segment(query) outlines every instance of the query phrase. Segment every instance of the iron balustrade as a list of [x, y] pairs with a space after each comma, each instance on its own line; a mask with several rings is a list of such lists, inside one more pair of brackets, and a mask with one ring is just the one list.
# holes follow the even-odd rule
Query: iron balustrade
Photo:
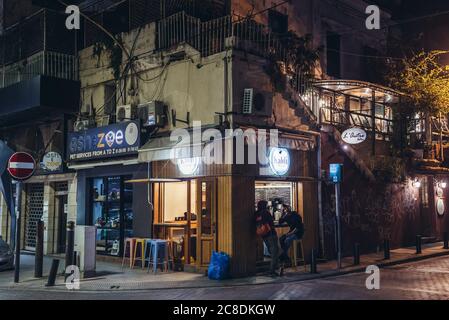
[[78, 80], [78, 66], [76, 56], [53, 52], [46, 52], [42, 51], [30, 57], [19, 62], [7, 65], [0, 69], [0, 89], [22, 81], [29, 80], [39, 75], [43, 75], [68, 80]]
[[376, 134], [376, 139], [381, 140], [391, 141], [394, 127], [396, 121], [378, 116], [372, 117], [369, 110], [365, 113], [344, 110], [336, 108], [324, 107], [320, 107], [320, 123], [329, 124], [342, 129], [346, 129], [352, 127], [358, 127], [364, 129], [369, 133], [373, 132], [373, 119], [374, 117], [374, 130]]
[[232, 48], [244, 50], [247, 52], [264, 57], [272, 57], [278, 60], [285, 61], [287, 56], [287, 49], [282, 40], [282, 35], [275, 34], [266, 26], [251, 20], [241, 19], [230, 15], [204, 22], [183, 12], [180, 12], [161, 20], [157, 23], [158, 37], [158, 50], [166, 50], [185, 43], [190, 45], [201, 53], [202, 56], [209, 56]]

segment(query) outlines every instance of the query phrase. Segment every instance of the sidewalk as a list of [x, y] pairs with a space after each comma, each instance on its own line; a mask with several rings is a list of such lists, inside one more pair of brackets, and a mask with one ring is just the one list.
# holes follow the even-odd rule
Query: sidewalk
[[[422, 254], [417, 255], [414, 247], [391, 250], [391, 259], [383, 260], [383, 253], [363, 255], [360, 259], [361, 264], [357, 266], [352, 265], [352, 257], [343, 258], [342, 269], [336, 270], [336, 260], [319, 264], [317, 274], [306, 273], [300, 265], [297, 270], [287, 269], [283, 278], [273, 278], [262, 275], [239, 279], [233, 279], [222, 281], [211, 281], [205, 275], [182, 272], [174, 272], [153, 274], [139, 268], [131, 270], [125, 267], [122, 271], [121, 265], [113, 263], [97, 262], [97, 277], [81, 280], [81, 286], [80, 291], [117, 291], [192, 288], [227, 287], [276, 283], [282, 283], [309, 280], [365, 271], [368, 265], [376, 265], [381, 268], [393, 265], [411, 262], [440, 256], [449, 255], [449, 250], [443, 250], [443, 243], [423, 244]], [[66, 291], [63, 276], [58, 276], [55, 287], [45, 288], [47, 278], [52, 259], [46, 256], [44, 264], [44, 278], [40, 279], [34, 278], [34, 256], [24, 255], [22, 257], [20, 284], [12, 283], [13, 271], [0, 272], [0, 290], [13, 289]], [[60, 265], [61, 273], [64, 267]]]

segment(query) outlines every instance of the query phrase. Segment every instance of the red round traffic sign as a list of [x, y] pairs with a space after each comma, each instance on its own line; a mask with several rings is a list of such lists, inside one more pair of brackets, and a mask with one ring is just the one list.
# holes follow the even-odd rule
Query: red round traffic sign
[[14, 179], [19, 180], [25, 180], [29, 178], [33, 175], [36, 166], [34, 158], [30, 154], [23, 152], [17, 152], [12, 155], [9, 160], [7, 169], [9, 173]]

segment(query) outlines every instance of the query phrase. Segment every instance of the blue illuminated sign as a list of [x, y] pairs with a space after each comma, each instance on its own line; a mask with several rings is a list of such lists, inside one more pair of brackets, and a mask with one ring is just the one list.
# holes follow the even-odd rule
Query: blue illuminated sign
[[329, 179], [334, 183], [341, 183], [342, 181], [342, 175], [343, 165], [341, 164], [330, 164], [329, 173]]
[[73, 132], [68, 135], [68, 161], [78, 161], [123, 156], [137, 154], [140, 144], [140, 133], [139, 122], [135, 121], [130, 121], [103, 127], [95, 128], [80, 132]]

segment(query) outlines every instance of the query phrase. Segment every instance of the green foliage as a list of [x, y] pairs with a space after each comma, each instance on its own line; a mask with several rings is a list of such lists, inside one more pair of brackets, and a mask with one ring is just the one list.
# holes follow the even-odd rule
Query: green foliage
[[[121, 69], [123, 58], [123, 52], [120, 46], [114, 41], [108, 37], [103, 40], [98, 42], [94, 44], [93, 49], [93, 54], [97, 59], [97, 67], [99, 67], [99, 63], [101, 59], [103, 53], [107, 54], [109, 59], [109, 64], [112, 69], [113, 75], [116, 80], [119, 80], [121, 77]], [[121, 41], [120, 37], [117, 41]]]
[[409, 58], [404, 59], [399, 63], [390, 67], [387, 77], [390, 86], [408, 96], [407, 106], [401, 111], [410, 114], [418, 112], [424, 112], [431, 115], [436, 116], [441, 112], [445, 114], [449, 112], [449, 66], [442, 66], [439, 62], [440, 57], [444, 54], [449, 53], [448, 51], [433, 51], [429, 52], [421, 52]]

